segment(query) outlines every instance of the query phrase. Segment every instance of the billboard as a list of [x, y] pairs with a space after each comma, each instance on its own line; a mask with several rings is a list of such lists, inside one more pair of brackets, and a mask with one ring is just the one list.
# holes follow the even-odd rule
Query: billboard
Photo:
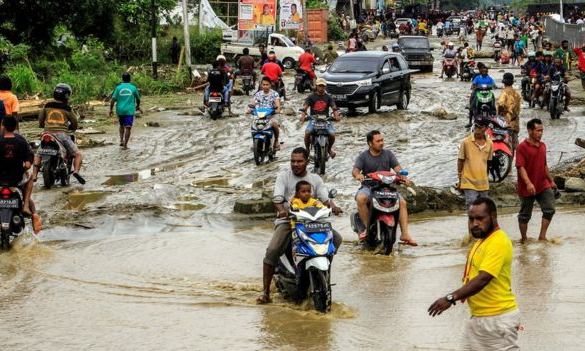
[[239, 0], [238, 13], [238, 30], [242, 31], [245, 30], [256, 30], [275, 29], [276, 19], [276, 0]]
[[300, 0], [280, 0], [280, 29], [289, 29], [298, 30], [302, 29], [302, 5]]

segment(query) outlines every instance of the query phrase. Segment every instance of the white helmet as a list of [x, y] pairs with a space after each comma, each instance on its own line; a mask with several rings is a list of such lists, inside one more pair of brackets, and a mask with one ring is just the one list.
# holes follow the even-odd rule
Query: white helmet
[[216, 58], [217, 61], [224, 60], [222, 61], [227, 61], [225, 56], [220, 54], [220, 56], [219, 54]]

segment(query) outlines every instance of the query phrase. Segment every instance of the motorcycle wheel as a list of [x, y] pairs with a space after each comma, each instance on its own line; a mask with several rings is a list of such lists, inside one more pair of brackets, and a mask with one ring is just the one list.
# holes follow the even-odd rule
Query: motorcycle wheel
[[491, 175], [491, 181], [497, 183], [502, 182], [506, 178], [509, 173], [511, 169], [512, 163], [512, 157], [500, 150], [497, 150], [494, 154], [492, 160], [491, 166], [489, 172], [490, 177]]
[[3, 250], [9, 250], [10, 248], [10, 242], [9, 240], [10, 236], [8, 231], [3, 231], [1, 232], [0, 245], [0, 249]]
[[556, 99], [551, 99], [549, 105], [549, 110], [551, 119], [554, 119], [558, 118], [557, 115], [558, 114], [557, 109], [557, 103]]
[[62, 186], [68, 186], [70, 183], [70, 174], [68, 169], [66, 168], [64, 168], [60, 170], [60, 182]]
[[331, 309], [332, 300], [331, 297], [331, 288], [330, 281], [329, 272], [319, 270], [315, 269], [310, 270], [312, 285], [312, 289], [311, 293], [315, 309], [320, 312], [325, 313], [329, 312]]
[[253, 151], [254, 153], [254, 160], [256, 164], [257, 165], [261, 165], [259, 164], [263, 163], [264, 158], [263, 151], [263, 144], [262, 140], [258, 139], [254, 139]]
[[55, 180], [54, 175], [49, 163], [45, 163], [42, 168], [43, 174], [44, 187], [47, 189], [51, 189], [55, 182]]
[[299, 82], [301, 83], [297, 84], [297, 92], [302, 94], [302, 92], [303, 94], [305, 90], [304, 88], [304, 84], [303, 82]]
[[396, 241], [396, 227], [392, 227], [394, 228], [386, 228], [382, 236], [382, 242], [384, 255], [388, 255], [392, 252], [393, 246]]
[[318, 149], [320, 149], [319, 154], [319, 174], [325, 174], [326, 165], [327, 155], [327, 146], [323, 146]]

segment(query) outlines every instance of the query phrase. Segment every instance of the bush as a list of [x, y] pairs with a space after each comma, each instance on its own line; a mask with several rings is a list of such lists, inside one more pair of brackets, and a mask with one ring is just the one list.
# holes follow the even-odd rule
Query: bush
[[340, 40], [344, 40], [348, 39], [348, 34], [344, 31], [336, 17], [332, 15], [330, 15], [328, 19], [328, 39], [334, 41]]
[[8, 68], [6, 72], [7, 76], [11, 78], [13, 85], [13, 93], [18, 96], [23, 96], [28, 94], [33, 95], [37, 93], [42, 91], [42, 85], [36, 76], [26, 64], [18, 64]]
[[202, 34], [196, 33], [191, 36], [191, 54], [193, 63], [199, 63], [208, 64], [214, 61], [217, 56], [220, 52], [222, 41], [222, 34], [221, 30], [213, 30]]

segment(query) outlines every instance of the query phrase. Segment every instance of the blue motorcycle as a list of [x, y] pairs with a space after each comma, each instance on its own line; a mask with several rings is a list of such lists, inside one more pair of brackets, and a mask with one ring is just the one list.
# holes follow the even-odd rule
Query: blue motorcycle
[[266, 162], [266, 160], [272, 161], [274, 159], [275, 153], [273, 149], [273, 140], [274, 131], [270, 122], [270, 118], [275, 115], [275, 110], [271, 108], [255, 108], [252, 113], [253, 113], [254, 119], [251, 126], [251, 133], [253, 140], [253, 144], [254, 160], [257, 166]]
[[[288, 212], [291, 219], [296, 224], [291, 233], [292, 237], [291, 244], [286, 253], [281, 256], [275, 273], [275, 285], [285, 298], [299, 304], [311, 296], [315, 310], [325, 313], [330, 311], [332, 302], [330, 277], [332, 260], [336, 250], [333, 241], [332, 226], [328, 219], [333, 211], [326, 207], [309, 207]], [[284, 197], [275, 197], [274, 203], [284, 203]], [[336, 191], [332, 189], [329, 194], [330, 199], [335, 196]]]

